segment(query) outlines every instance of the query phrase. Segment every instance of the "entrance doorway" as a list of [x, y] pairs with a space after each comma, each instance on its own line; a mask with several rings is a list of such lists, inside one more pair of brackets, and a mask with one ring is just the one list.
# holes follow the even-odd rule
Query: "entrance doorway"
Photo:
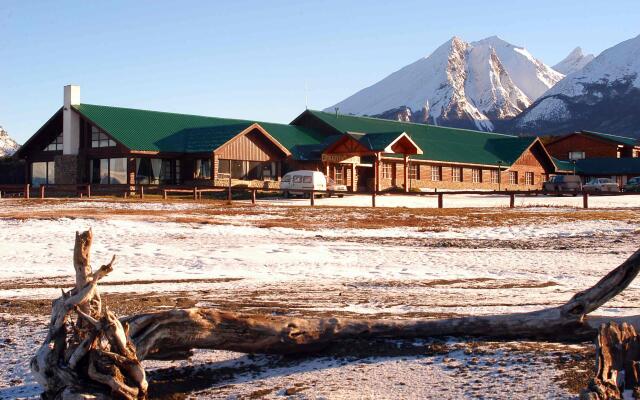
[[357, 180], [358, 184], [357, 191], [361, 192], [365, 192], [369, 191], [373, 189], [374, 181], [373, 183], [374, 178], [374, 174], [373, 167], [367, 166], [357, 166], [356, 168]]

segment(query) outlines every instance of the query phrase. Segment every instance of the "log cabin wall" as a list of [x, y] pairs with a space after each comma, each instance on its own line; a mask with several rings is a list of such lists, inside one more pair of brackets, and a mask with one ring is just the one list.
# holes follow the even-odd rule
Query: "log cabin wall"
[[633, 157], [633, 146], [623, 146], [611, 141], [577, 133], [574, 133], [557, 140], [546, 145], [548, 152], [554, 157], [561, 160], [569, 160], [569, 152], [585, 152], [585, 158], [606, 158]]
[[[498, 166], [460, 164], [411, 160], [408, 165], [415, 170], [409, 176], [417, 176], [417, 179], [409, 179], [408, 182], [410, 190], [431, 189], [470, 190], [476, 189], [487, 190], [537, 190], [542, 188], [542, 184], [547, 178], [548, 174], [552, 172], [552, 167], [544, 161], [546, 159], [535, 146], [525, 151], [510, 167], [502, 166], [499, 181], [497, 176]], [[388, 190], [403, 189], [404, 166], [402, 160], [390, 159], [383, 159], [380, 169], [380, 190]], [[385, 164], [390, 166], [391, 175], [385, 172]], [[431, 172], [434, 168], [437, 172]]]

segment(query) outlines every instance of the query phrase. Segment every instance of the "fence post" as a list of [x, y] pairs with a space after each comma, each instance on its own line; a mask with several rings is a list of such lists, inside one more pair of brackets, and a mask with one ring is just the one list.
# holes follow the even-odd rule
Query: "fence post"
[[24, 193], [24, 197], [25, 199], [29, 199], [30, 197], [30, 184], [25, 184]]
[[45, 198], [45, 185], [41, 185], [40, 188], [40, 198], [43, 199]]
[[252, 204], [256, 205], [256, 189], [253, 189], [251, 192], [251, 200]]
[[91, 185], [89, 185], [91, 184], [87, 185], [87, 196], [90, 200], [91, 196]]
[[197, 187], [194, 187], [193, 190], [193, 198], [196, 202], [198, 199], [198, 191]]
[[510, 193], [510, 208], [514, 208], [515, 206], [515, 193]]
[[144, 186], [142, 185], [140, 185], [140, 199], [144, 199]]
[[441, 192], [437, 194], [438, 200], [438, 208], [443, 208], [443, 193]]
[[589, 194], [587, 192], [583, 192], [583, 208], [588, 209], [588, 202]]
[[167, 200], [167, 190], [165, 189], [163, 189], [163, 199], [166, 200]]
[[314, 203], [315, 199], [315, 195], [313, 189], [310, 193], [310, 205], [312, 206], [316, 205]]
[[375, 208], [376, 206], [376, 193], [375, 188], [372, 192], [372, 207]]

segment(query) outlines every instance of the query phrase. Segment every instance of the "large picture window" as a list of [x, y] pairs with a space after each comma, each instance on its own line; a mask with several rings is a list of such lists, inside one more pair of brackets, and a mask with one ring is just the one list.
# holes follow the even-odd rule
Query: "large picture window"
[[98, 128], [92, 125], [91, 130], [91, 147], [93, 148], [112, 147], [116, 146], [116, 142], [111, 139], [108, 136], [105, 132]]
[[250, 161], [238, 160], [218, 159], [217, 179], [228, 179], [231, 172], [231, 179], [246, 180], [274, 180], [277, 174], [276, 163], [274, 162], [268, 162]]
[[127, 158], [112, 158], [110, 159], [94, 159], [90, 161], [90, 180], [92, 184], [127, 184]]
[[55, 164], [52, 160], [48, 162], [35, 162], [31, 164], [31, 185], [34, 187], [38, 187], [42, 185], [51, 184], [55, 184]]
[[63, 149], [63, 135], [61, 132], [54, 140], [54, 141], [49, 144], [45, 149], [45, 151], [62, 151]]
[[[136, 158], [136, 184], [150, 185], [171, 184], [175, 182], [174, 176], [179, 175], [179, 160], [175, 160], [152, 158]], [[175, 164], [175, 171], [173, 167]]]
[[[197, 159], [195, 167], [195, 179], [211, 179], [212, 175], [211, 168], [211, 159]], [[228, 164], [227, 166], [227, 172], [228, 170]]]

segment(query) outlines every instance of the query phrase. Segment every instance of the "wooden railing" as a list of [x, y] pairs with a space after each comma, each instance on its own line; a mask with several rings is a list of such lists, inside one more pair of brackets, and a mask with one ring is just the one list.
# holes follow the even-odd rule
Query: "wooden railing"
[[[42, 198], [69, 195], [91, 198], [92, 194], [118, 194], [126, 198], [135, 196], [144, 199], [145, 195], [150, 193], [161, 195], [163, 199], [168, 199], [170, 195], [187, 195], [194, 200], [201, 200], [204, 193], [226, 193], [226, 201], [233, 202], [233, 193], [244, 193], [250, 196], [252, 204], [256, 204], [257, 192], [266, 193], [281, 193], [282, 189], [272, 188], [260, 188], [241, 186], [210, 186], [206, 187], [143, 185], [44, 185], [34, 188], [29, 185], [11, 184], [7, 185], [0, 185], [0, 197], [11, 194], [28, 199], [32, 197], [32, 192], [37, 193], [37, 197]], [[589, 197], [594, 196], [622, 196], [638, 194], [627, 192], [549, 191], [539, 190], [517, 191], [463, 191], [403, 192], [374, 192], [370, 194], [372, 207], [376, 207], [376, 199], [380, 196], [406, 196], [437, 197], [437, 208], [445, 208], [445, 197], [460, 195], [501, 196], [509, 197], [509, 208], [514, 208], [516, 204], [516, 197], [523, 197], [553, 195], [565, 195], [582, 196], [582, 208], [589, 208]], [[330, 195], [351, 196], [363, 194], [356, 192], [340, 192], [296, 189], [295, 192], [301, 193], [309, 198], [309, 204], [314, 207], [316, 196]]]

